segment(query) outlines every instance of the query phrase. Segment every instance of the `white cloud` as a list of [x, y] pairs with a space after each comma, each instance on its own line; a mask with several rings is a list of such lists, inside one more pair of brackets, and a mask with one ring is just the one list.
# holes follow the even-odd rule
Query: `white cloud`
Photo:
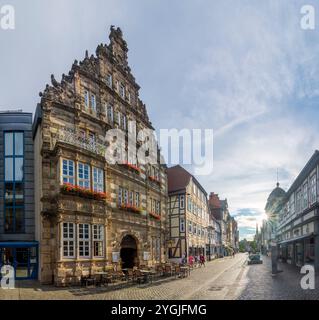
[[199, 61], [192, 66], [185, 82], [184, 93], [189, 97], [193, 104], [189, 111], [193, 117], [195, 125], [200, 124], [215, 128], [215, 138], [214, 173], [208, 177], [200, 177], [207, 189], [219, 193], [228, 198], [231, 211], [235, 213], [238, 208], [256, 208], [256, 217], [237, 216], [240, 227], [254, 227], [264, 219], [263, 210], [269, 193], [275, 187], [277, 167], [279, 171], [279, 177], [283, 187], [288, 188], [318, 144], [319, 140], [316, 136], [317, 128], [309, 125], [308, 121], [295, 115], [296, 107], [291, 105], [291, 100], [300, 105], [298, 112], [303, 112], [304, 99], [317, 97], [319, 93], [318, 69], [318, 46], [314, 43], [307, 41], [305, 33], [299, 30], [299, 5], [278, 4], [271, 1], [263, 5], [261, 10], [249, 2], [239, 14], [232, 1], [231, 9], [228, 1], [223, 9], [228, 15], [227, 24], [222, 25], [223, 31], [217, 33], [223, 34], [223, 40], [219, 39], [205, 48]]
[[[39, 99], [37, 95], [45, 86], [52, 72], [58, 77], [67, 72], [74, 59], [82, 59], [86, 48], [92, 53], [99, 42], [107, 42], [108, 29], [111, 24], [121, 26], [129, 46], [129, 61], [137, 81], [141, 86], [141, 97], [146, 103], [151, 120], [156, 128], [213, 128], [215, 132], [213, 174], [199, 179], [208, 191], [214, 191], [228, 198], [231, 212], [235, 213], [242, 208], [254, 208], [257, 221], [261, 217], [268, 194], [275, 185], [277, 167], [282, 185], [287, 188], [311, 155], [319, 142], [315, 108], [319, 93], [319, 59], [318, 30], [308, 33], [300, 29], [299, 22], [301, 1], [279, 0], [259, 1], [242, 0], [198, 1], [171, 2], [163, 1], [141, 1], [137, 4], [129, 1], [102, 0], [90, 1], [80, 0], [67, 2], [34, 0], [30, 11], [30, 3], [16, 2], [17, 28], [14, 33], [0, 32], [0, 39], [2, 46], [0, 66], [0, 106], [7, 108], [22, 108], [27, 111], [33, 111]], [[242, 228], [251, 226], [253, 220], [238, 216]]]

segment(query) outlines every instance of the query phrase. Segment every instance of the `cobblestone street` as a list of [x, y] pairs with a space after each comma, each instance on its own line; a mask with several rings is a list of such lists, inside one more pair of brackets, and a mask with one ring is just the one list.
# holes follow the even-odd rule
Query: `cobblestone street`
[[[264, 257], [264, 264], [248, 266], [246, 262], [247, 258], [247, 254], [239, 254], [234, 258], [228, 258], [220, 259], [207, 263], [205, 268], [199, 268], [194, 270], [189, 278], [183, 279], [168, 279], [156, 281], [152, 284], [142, 285], [139, 286], [135, 285], [124, 289], [112, 290], [105, 288], [82, 288], [78, 287], [70, 288], [56, 288], [52, 286], [40, 286], [34, 282], [18, 282], [15, 290], [4, 290], [0, 289], [0, 299], [35, 299], [44, 300], [60, 299], [64, 300], [77, 299], [122, 300], [134, 300], [145, 299], [168, 300], [191, 299], [189, 300], [204, 299], [210, 300], [219, 299], [238, 299], [243, 300], [260, 299], [264, 300], [271, 299], [319, 299], [319, 290], [309, 290], [305, 291], [300, 288], [300, 276], [297, 269], [289, 265], [279, 265], [284, 272], [272, 277], [270, 271], [270, 258]], [[317, 277], [317, 284], [319, 280]]]

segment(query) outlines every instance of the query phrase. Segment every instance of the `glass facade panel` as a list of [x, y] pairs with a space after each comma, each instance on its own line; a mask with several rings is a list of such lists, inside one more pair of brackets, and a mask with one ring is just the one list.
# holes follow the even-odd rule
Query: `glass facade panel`
[[15, 161], [15, 176], [14, 180], [17, 181], [22, 181], [23, 179], [23, 158], [16, 158]]
[[14, 136], [13, 132], [7, 132], [9, 133], [5, 133], [5, 155], [8, 156], [13, 155], [13, 134]]
[[24, 198], [23, 185], [22, 183], [15, 183], [15, 205], [17, 205], [22, 206], [24, 202]]
[[5, 186], [5, 205], [8, 206], [12, 206], [14, 202], [14, 184], [12, 183], [6, 183]]
[[14, 180], [13, 163], [14, 159], [12, 158], [6, 158], [5, 161], [5, 181], [12, 181]]
[[24, 231], [24, 212], [23, 208], [17, 207], [15, 209], [15, 232], [20, 232], [20, 233]]
[[24, 146], [23, 139], [24, 141], [23, 133], [21, 132], [16, 132], [15, 135], [15, 155], [18, 156], [22, 156], [24, 152]]
[[5, 216], [4, 231], [8, 233], [24, 233], [24, 182], [23, 184], [24, 176], [24, 132], [5, 132], [4, 135], [5, 150], [4, 157], [5, 172], [4, 191], [4, 210]]
[[7, 207], [5, 210], [5, 232], [11, 233], [14, 232], [14, 209], [11, 207]]

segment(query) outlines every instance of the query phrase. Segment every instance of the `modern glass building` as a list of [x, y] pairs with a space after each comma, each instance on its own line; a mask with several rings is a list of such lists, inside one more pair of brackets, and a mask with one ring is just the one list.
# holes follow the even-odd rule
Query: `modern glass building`
[[1, 112], [0, 115], [0, 268], [4, 265], [10, 265], [15, 268], [15, 279], [37, 279], [38, 269], [38, 244], [35, 240], [34, 192], [34, 160], [32, 130], [32, 113], [14, 112]]

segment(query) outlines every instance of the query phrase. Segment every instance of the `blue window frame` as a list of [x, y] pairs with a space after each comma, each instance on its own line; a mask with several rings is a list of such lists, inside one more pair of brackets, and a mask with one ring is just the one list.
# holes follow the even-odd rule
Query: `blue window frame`
[[[38, 242], [0, 242], [0, 270], [3, 265], [10, 265], [14, 267], [15, 273], [15, 279], [19, 280], [32, 279], [38, 279]], [[1, 273], [0, 278], [1, 280]]]
[[4, 206], [4, 233], [12, 233], [16, 234], [25, 232], [24, 213], [24, 132], [4, 132]]

